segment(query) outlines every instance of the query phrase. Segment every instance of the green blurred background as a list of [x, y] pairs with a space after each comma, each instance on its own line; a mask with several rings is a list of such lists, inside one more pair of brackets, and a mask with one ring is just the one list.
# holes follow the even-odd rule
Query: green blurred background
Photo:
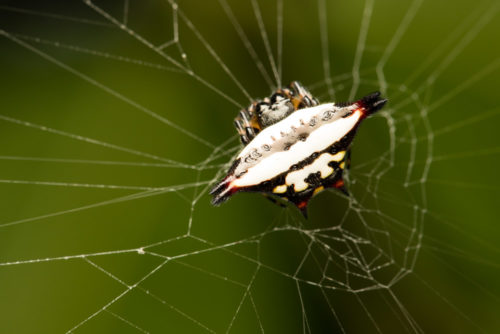
[[[0, 1], [0, 333], [141, 333], [196, 333], [200, 332], [267, 333], [462, 333], [499, 333], [499, 199], [498, 156], [500, 152], [498, 95], [500, 59], [498, 1], [283, 1], [283, 16], [278, 15], [281, 2], [244, 0], [220, 1], [177, 0], [179, 11], [168, 0], [102, 0], [89, 3], [78, 1]], [[316, 197], [309, 206], [310, 219], [305, 222], [294, 208], [279, 208], [257, 194], [239, 194], [218, 209], [211, 206], [207, 191], [240, 147], [231, 120], [253, 98], [267, 97], [272, 91], [233, 24], [236, 20], [276, 86], [258, 18], [260, 12], [277, 66], [281, 68], [283, 85], [298, 79], [323, 101], [330, 101], [329, 82], [339, 102], [380, 89], [390, 101], [384, 111], [364, 123], [355, 141], [349, 182], [350, 200], [329, 190]], [[283, 20], [282, 58], [277, 56], [280, 16]], [[178, 41], [160, 50], [155, 48], [171, 40], [178, 30]], [[321, 31], [322, 16], [327, 28]], [[331, 67], [325, 76], [325, 62]]]

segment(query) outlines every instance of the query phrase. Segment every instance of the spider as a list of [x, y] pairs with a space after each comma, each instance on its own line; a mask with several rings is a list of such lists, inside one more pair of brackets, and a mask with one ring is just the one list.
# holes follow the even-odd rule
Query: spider
[[272, 200], [276, 197], [292, 203], [307, 217], [307, 206], [310, 199], [326, 188], [336, 188], [348, 196], [342, 174], [350, 165], [350, 146], [362, 120], [382, 108], [388, 100], [380, 98], [380, 93], [376, 92], [366, 96], [355, 102], [343, 103], [320, 103], [311, 93], [298, 82], [294, 81], [286, 88], [279, 89], [270, 97], [252, 103], [249, 108], [242, 110], [236, 118], [234, 123], [244, 147], [234, 160], [225, 177], [214, 186], [210, 193], [213, 197], [212, 204], [217, 206], [234, 194], [241, 191], [262, 193]]

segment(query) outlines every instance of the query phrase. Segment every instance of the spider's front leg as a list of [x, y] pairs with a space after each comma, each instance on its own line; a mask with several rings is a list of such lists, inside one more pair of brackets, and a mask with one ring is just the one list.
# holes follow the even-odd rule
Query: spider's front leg
[[291, 100], [296, 110], [300, 109], [307, 108], [319, 105], [319, 101], [315, 98], [312, 95], [301, 83], [297, 81], [290, 82], [289, 88], [293, 96]]
[[245, 145], [249, 143], [261, 130], [261, 127], [257, 119], [255, 111], [255, 104], [252, 104], [248, 109], [244, 109], [240, 111], [239, 115], [234, 119], [234, 124], [240, 137], [241, 142]]

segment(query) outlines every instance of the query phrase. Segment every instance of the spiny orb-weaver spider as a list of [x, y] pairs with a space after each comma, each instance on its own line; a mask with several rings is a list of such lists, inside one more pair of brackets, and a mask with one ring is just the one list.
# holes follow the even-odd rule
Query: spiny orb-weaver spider
[[253, 102], [249, 108], [241, 111], [234, 121], [244, 147], [235, 159], [224, 178], [215, 185], [211, 192], [213, 205], [219, 205], [232, 195], [239, 191], [260, 192], [268, 196], [277, 196], [294, 204], [307, 216], [307, 206], [310, 199], [326, 188], [335, 188], [348, 195], [343, 178], [343, 173], [350, 163], [350, 145], [362, 120], [383, 107], [388, 100], [380, 98], [380, 93], [376, 92], [351, 103], [327, 103], [321, 104], [298, 82], [294, 81], [286, 88], [279, 89], [269, 98]]

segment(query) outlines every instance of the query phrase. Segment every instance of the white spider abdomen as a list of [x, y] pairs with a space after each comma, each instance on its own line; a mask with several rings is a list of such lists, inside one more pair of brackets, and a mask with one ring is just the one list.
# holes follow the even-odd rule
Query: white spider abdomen
[[[235, 175], [242, 175], [231, 182], [231, 186], [244, 187], [255, 185], [287, 171], [295, 164], [305, 159], [313, 153], [322, 151], [342, 138], [356, 126], [362, 116], [361, 111], [352, 112], [352, 108], [338, 108], [330, 103], [297, 111], [289, 117], [263, 130], [238, 156], [241, 160], [240, 165], [236, 168]], [[302, 142], [293, 132], [303, 132], [308, 130], [309, 134]], [[334, 111], [333, 116], [328, 120], [322, 121], [322, 117], [326, 111]], [[258, 149], [265, 144], [272, 146], [270, 152]], [[256, 149], [258, 153], [255, 159], [246, 159]], [[283, 141], [290, 146], [285, 151]], [[312, 127], [311, 119], [318, 119]], [[284, 138], [279, 141], [275, 139], [277, 137]], [[285, 132], [285, 136], [280, 135]], [[291, 127], [295, 127], [295, 131]]]

